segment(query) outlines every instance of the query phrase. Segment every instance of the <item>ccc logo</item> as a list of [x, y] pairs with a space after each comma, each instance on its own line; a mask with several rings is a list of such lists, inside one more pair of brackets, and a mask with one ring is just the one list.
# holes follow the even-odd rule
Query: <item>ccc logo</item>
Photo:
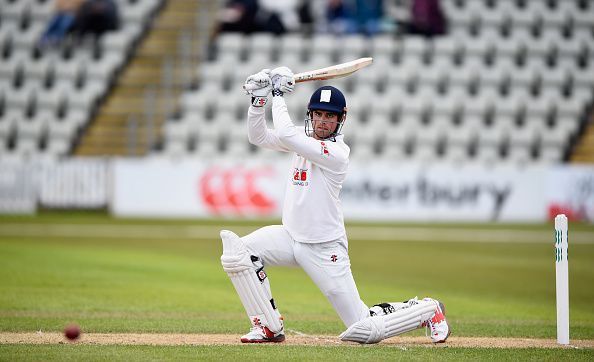
[[259, 190], [256, 185], [258, 179], [268, 177], [274, 177], [274, 172], [271, 168], [265, 167], [250, 169], [244, 169], [240, 167], [228, 169], [223, 169], [216, 167], [206, 170], [200, 181], [200, 195], [203, 201], [211, 213], [215, 215], [233, 215], [237, 216], [248, 215], [257, 215], [262, 216], [272, 214], [276, 209], [276, 203]]

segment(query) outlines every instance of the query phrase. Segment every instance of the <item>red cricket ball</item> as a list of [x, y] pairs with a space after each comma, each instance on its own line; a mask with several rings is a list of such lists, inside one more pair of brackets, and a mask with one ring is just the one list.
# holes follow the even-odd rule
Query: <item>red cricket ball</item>
[[70, 340], [73, 341], [79, 338], [81, 333], [81, 331], [80, 327], [76, 324], [70, 324], [65, 327], [64, 332], [65, 337]]

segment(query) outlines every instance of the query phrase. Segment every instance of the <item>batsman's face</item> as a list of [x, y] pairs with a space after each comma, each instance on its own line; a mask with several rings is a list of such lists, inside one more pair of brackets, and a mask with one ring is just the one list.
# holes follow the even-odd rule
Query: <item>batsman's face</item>
[[314, 132], [314, 138], [320, 140], [328, 138], [331, 134], [335, 131], [338, 124], [338, 114], [333, 112], [326, 111], [320, 110], [312, 110], [312, 125]]

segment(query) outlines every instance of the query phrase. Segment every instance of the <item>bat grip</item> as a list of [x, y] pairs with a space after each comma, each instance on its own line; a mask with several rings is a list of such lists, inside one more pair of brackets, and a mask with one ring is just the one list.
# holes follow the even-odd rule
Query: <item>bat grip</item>
[[243, 87], [244, 90], [247, 91], [251, 91], [259, 88], [258, 87], [256, 84], [245, 84]]

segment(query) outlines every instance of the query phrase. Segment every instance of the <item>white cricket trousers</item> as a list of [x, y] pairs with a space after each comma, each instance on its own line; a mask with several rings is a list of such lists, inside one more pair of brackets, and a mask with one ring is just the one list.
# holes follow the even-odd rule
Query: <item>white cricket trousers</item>
[[[361, 299], [352, 275], [350, 267], [350, 260], [348, 254], [348, 243], [345, 237], [335, 241], [320, 243], [301, 243], [294, 240], [282, 225], [274, 225], [261, 228], [241, 238], [250, 253], [260, 258], [264, 266], [300, 266], [309, 276], [327, 298], [347, 328], [359, 320], [369, 317], [369, 309]], [[265, 288], [270, 288], [268, 278], [265, 278]]]

